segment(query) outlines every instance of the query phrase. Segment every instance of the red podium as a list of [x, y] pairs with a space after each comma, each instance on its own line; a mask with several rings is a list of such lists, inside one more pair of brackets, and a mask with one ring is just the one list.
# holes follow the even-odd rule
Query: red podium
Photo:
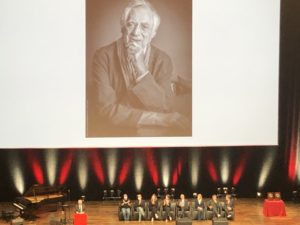
[[87, 214], [85, 213], [75, 213], [74, 216], [74, 225], [87, 225]]
[[285, 205], [283, 201], [281, 200], [271, 200], [265, 199], [263, 209], [263, 213], [266, 217], [281, 216], [286, 216]]

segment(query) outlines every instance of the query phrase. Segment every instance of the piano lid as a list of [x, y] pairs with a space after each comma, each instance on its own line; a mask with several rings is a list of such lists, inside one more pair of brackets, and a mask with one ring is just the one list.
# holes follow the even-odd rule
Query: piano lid
[[24, 196], [27, 197], [32, 196], [43, 195], [57, 193], [62, 193], [67, 191], [66, 187], [63, 185], [49, 186], [43, 185], [35, 184], [29, 188], [25, 193]]

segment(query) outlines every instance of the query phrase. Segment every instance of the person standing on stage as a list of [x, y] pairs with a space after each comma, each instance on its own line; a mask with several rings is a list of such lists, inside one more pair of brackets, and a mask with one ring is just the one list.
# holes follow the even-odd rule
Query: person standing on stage
[[82, 199], [79, 199], [77, 204], [75, 208], [76, 209], [76, 213], [83, 214], [85, 211], [85, 206]]
[[134, 206], [138, 213], [138, 217], [139, 223], [145, 216], [145, 202], [142, 198], [142, 196], [143, 195], [139, 194], [137, 196], [137, 201], [136, 201]]
[[198, 194], [197, 197], [197, 199], [195, 201], [195, 209], [196, 209], [198, 213], [197, 214], [197, 219], [199, 220], [203, 220], [205, 219], [204, 214], [205, 216], [204, 209], [205, 211], [205, 206], [202, 196], [202, 194]]
[[158, 213], [157, 215], [158, 209], [158, 205], [157, 196], [154, 194], [152, 194], [149, 204], [150, 217], [152, 222], [153, 222], [155, 218], [157, 221], [158, 217]]
[[130, 211], [131, 205], [131, 203], [129, 199], [127, 194], [124, 194], [123, 197], [123, 199], [120, 205], [122, 214], [125, 221], [129, 221], [130, 217], [131, 209]]

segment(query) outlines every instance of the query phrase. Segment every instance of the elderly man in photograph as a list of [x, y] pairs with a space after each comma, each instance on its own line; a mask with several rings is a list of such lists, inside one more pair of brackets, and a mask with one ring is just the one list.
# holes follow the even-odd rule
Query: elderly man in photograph
[[[93, 83], [95, 92], [96, 108], [96, 115], [101, 122], [103, 129], [108, 136], [113, 136], [117, 134], [121, 136], [191, 136], [191, 123], [190, 119], [172, 108], [171, 98], [172, 94], [172, 78], [173, 71], [171, 59], [167, 54], [151, 44], [152, 40], [155, 36], [160, 23], [160, 17], [150, 3], [145, 0], [134, 0], [125, 8], [121, 17], [121, 27], [122, 37], [111, 44], [96, 51], [93, 62]], [[128, 134], [131, 131], [135, 131], [133, 135]]]

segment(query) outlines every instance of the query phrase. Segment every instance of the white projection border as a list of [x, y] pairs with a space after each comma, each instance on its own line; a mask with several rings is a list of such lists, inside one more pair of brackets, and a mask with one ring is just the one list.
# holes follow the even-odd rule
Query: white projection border
[[135, 147], [198, 146], [269, 145], [277, 145], [278, 137], [278, 89], [280, 0], [217, 0], [193, 0], [193, 137], [125, 138], [86, 138], [86, 116], [85, 107], [86, 101], [85, 66], [85, 0], [47, 0], [43, 1], [35, 0], [1, 0], [0, 5], [0, 133], [0, 148], [46, 148], [83, 147]]

